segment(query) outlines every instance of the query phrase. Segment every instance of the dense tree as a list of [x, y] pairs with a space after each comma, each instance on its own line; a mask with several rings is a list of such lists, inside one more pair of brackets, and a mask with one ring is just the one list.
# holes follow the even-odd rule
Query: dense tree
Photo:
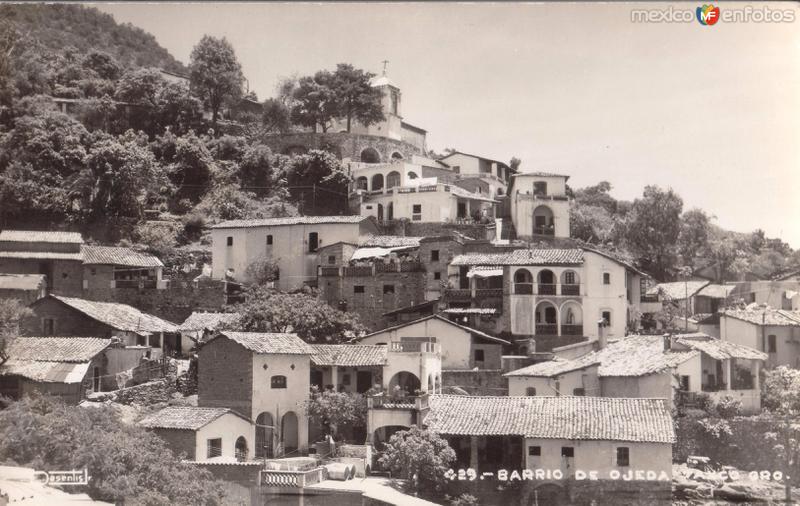
[[570, 229], [571, 237], [582, 240], [591, 244], [602, 244], [610, 242], [615, 239], [615, 234], [618, 233], [617, 220], [606, 208], [593, 205], [586, 205], [581, 203], [575, 202], [570, 209]]
[[45, 397], [27, 397], [22, 400], [10, 403], [0, 413], [0, 462], [8, 461], [42, 470], [87, 469], [91, 479], [86, 491], [93, 499], [119, 503], [128, 502], [132, 504], [181, 504], [223, 505], [223, 489], [209, 471], [184, 463], [167, 448], [164, 442], [153, 434], [137, 426], [123, 424], [114, 408], [103, 406], [87, 408], [68, 406], [60, 401]]
[[104, 51], [92, 50], [85, 55], [82, 60], [82, 65], [86, 68], [94, 72], [99, 78], [113, 81], [118, 79], [122, 69], [114, 57]]
[[33, 315], [33, 311], [16, 299], [4, 298], [0, 298], [0, 364], [2, 364], [7, 358], [4, 352], [8, 339], [15, 337], [20, 335], [20, 324], [22, 320]]
[[766, 371], [763, 388], [763, 405], [768, 414], [768, 421], [772, 430], [765, 434], [767, 442], [771, 445], [771, 449], [778, 457], [777, 467], [782, 471], [785, 478], [785, 497], [787, 504], [792, 502], [792, 488], [798, 480], [797, 476], [800, 472], [800, 409], [800, 372], [785, 366], [781, 366], [771, 370]]
[[261, 332], [293, 332], [303, 339], [310, 342], [335, 343], [351, 338], [365, 330], [357, 315], [340, 311], [322, 302], [314, 296], [304, 293], [283, 293], [264, 287], [252, 287], [248, 292], [246, 302], [235, 306], [234, 311], [242, 315], [241, 319], [231, 326], [237, 330]]
[[704, 211], [695, 208], [684, 213], [681, 217], [680, 230], [678, 238], [678, 251], [681, 257], [683, 264], [687, 266], [695, 266], [696, 262], [702, 255], [706, 254], [708, 247], [709, 223], [709, 218]]
[[311, 150], [307, 154], [295, 156], [287, 160], [283, 169], [293, 200], [297, 202], [304, 214], [322, 215], [331, 214], [340, 214], [347, 210], [346, 197], [348, 178], [339, 159], [330, 152], [318, 150]]
[[335, 439], [343, 430], [362, 428], [366, 426], [367, 409], [366, 398], [361, 394], [328, 390], [320, 391], [315, 388], [312, 392], [310, 398], [304, 403], [305, 411], [309, 419], [320, 425]]
[[437, 496], [442, 494], [447, 484], [446, 474], [452, 464], [456, 459], [455, 451], [448, 445], [447, 441], [436, 434], [427, 430], [420, 429], [416, 425], [412, 425], [410, 429], [397, 432], [391, 437], [379, 459], [379, 463], [392, 471], [396, 475], [412, 481], [417, 491]]
[[338, 114], [339, 108], [332, 84], [333, 76], [331, 72], [323, 70], [317, 72], [312, 76], [306, 76], [299, 79], [293, 91], [293, 104], [291, 110], [291, 119], [293, 123], [316, 130], [318, 125], [324, 133], [330, 128], [331, 122]]
[[283, 103], [277, 99], [266, 99], [263, 104], [262, 125], [267, 133], [284, 133], [289, 131], [291, 127], [291, 110]]
[[190, 73], [192, 87], [210, 109], [212, 114], [212, 124], [216, 128], [220, 110], [225, 101], [238, 99], [242, 93], [242, 86], [244, 79], [240, 64], [237, 59], [233, 48], [226, 38], [220, 39], [205, 35], [194, 48], [191, 54]]
[[509, 168], [510, 166], [511, 170], [517, 172], [522, 162], [521, 158], [516, 157], [512, 157], [509, 163]]
[[657, 279], [666, 279], [672, 274], [671, 270], [676, 264], [676, 246], [680, 230], [680, 217], [683, 205], [682, 199], [671, 189], [665, 191], [658, 187], [650, 185], [645, 187], [642, 198], [635, 200], [625, 225], [625, 237], [629, 250], [640, 259], [644, 268], [648, 270], [655, 275]]
[[169, 131], [155, 139], [153, 150], [157, 156], [166, 167], [170, 179], [176, 188], [176, 192], [173, 196], [173, 202], [179, 202], [185, 199], [192, 203], [197, 203], [200, 199], [210, 188], [213, 177], [218, 168], [216, 162], [207, 148], [205, 140], [191, 132], [179, 137]]
[[385, 120], [381, 102], [383, 95], [380, 89], [371, 86], [370, 81], [376, 75], [356, 68], [350, 64], [338, 64], [332, 76], [331, 83], [335, 100], [338, 105], [337, 115], [346, 121], [346, 130], [350, 133], [352, 121], [356, 120], [363, 125], [367, 126]]
[[596, 185], [574, 190], [574, 197], [576, 202], [584, 205], [604, 208], [608, 213], [613, 214], [617, 213], [617, 200], [613, 198], [610, 194], [613, 185], [606, 181], [602, 181]]
[[272, 165], [272, 153], [268, 146], [260, 144], [256, 144], [248, 147], [243, 154], [240, 164], [239, 172], [241, 184], [245, 189], [252, 192], [256, 195], [263, 196], [273, 189], [276, 183], [276, 175]]

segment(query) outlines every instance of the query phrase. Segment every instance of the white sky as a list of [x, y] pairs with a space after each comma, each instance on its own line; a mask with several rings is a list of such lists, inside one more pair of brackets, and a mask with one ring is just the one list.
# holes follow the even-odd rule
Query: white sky
[[[273, 95], [279, 76], [304, 75], [345, 61], [380, 74], [382, 60], [389, 60], [389, 76], [401, 89], [403, 119], [428, 130], [428, 146], [439, 151], [448, 147], [507, 161], [513, 156], [521, 157], [523, 171], [543, 170], [571, 174], [570, 186], [581, 187], [608, 179], [617, 198], [633, 200], [648, 183], [674, 188], [684, 199], [685, 209], [699, 207], [716, 216], [722, 227], [744, 232], [760, 228], [800, 249], [800, 10], [795, 3], [769, 4], [772, 9], [794, 9], [795, 23], [718, 23], [712, 27], [694, 23], [632, 24], [630, 9], [648, 8], [648, 4], [397, 4], [149, 4], [95, 4], [120, 22], [129, 22], [149, 32], [180, 61], [188, 63], [191, 49], [204, 34], [227, 37], [234, 47], [250, 86], [262, 100]], [[652, 8], [696, 9], [698, 3], [649, 4]], [[719, 3], [721, 10], [743, 8], [747, 3]]]

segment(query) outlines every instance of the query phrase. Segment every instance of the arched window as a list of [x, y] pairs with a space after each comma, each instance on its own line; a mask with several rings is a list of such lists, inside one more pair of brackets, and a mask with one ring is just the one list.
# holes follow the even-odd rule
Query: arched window
[[404, 158], [402, 154], [396, 151], [392, 153], [391, 158], [394, 161], [398, 160], [402, 160]]
[[256, 439], [255, 456], [258, 458], [273, 458], [273, 445], [274, 423], [271, 414], [267, 412], [262, 412], [256, 419], [256, 424], [255, 431]]
[[399, 172], [395, 171], [392, 171], [386, 175], [386, 188], [393, 188], [401, 185], [401, 177]]
[[532, 288], [533, 288], [532, 276], [530, 272], [526, 269], [518, 269], [514, 275], [514, 294], [532, 294], [533, 292]]
[[246, 439], [241, 435], [235, 442], [235, 457], [237, 461], [243, 461], [247, 460], [248, 454], [248, 450], [247, 443]]
[[407, 174], [408, 179], [414, 179], [418, 178], [418, 176], [415, 172], [411, 171], [410, 170]]
[[271, 377], [271, 388], [276, 389], [283, 389], [287, 388], [287, 381], [286, 376], [280, 375], [276, 375]]
[[534, 210], [533, 217], [533, 235], [546, 235], [553, 236], [555, 228], [554, 225], [554, 216], [552, 210], [548, 207], [543, 205], [538, 207]]
[[381, 163], [379, 152], [373, 148], [369, 147], [363, 150], [360, 154], [360, 161], [364, 163]]
[[384, 179], [382, 174], [376, 174], [372, 176], [372, 191], [380, 190], [383, 189], [384, 185]]
[[368, 178], [364, 176], [363, 176], [356, 178], [356, 189], [364, 190], [368, 190]]

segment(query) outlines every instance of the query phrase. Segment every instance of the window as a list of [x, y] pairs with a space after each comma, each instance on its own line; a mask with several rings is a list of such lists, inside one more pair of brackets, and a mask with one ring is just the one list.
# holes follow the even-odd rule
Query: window
[[534, 387], [527, 387], [526, 390], [526, 396], [536, 396], [537, 394], [536, 388]]
[[630, 461], [629, 448], [627, 447], [618, 447], [616, 450], [616, 465], [620, 467], [626, 467], [630, 465], [629, 462]]
[[610, 273], [603, 273], [603, 284], [606, 285], [610, 285], [611, 283], [611, 278]]
[[573, 396], [585, 396], [585, 389], [583, 388], [577, 388], [573, 389]]
[[318, 233], [316, 232], [311, 232], [310, 234], [309, 232], [308, 243], [308, 251], [311, 252], [316, 252], [318, 248], [319, 242]]
[[562, 447], [561, 450], [561, 456], [567, 458], [574, 458], [574, 447]]
[[92, 276], [96, 275], [96, 268], [91, 268], [90, 271]]
[[45, 336], [50, 336], [54, 335], [54, 332], [55, 320], [51, 318], [46, 318], [44, 319], [43, 320], [43, 332]]
[[452, 166], [451, 169], [455, 174], [460, 174], [460, 166]]
[[365, 289], [364, 285], [355, 285], [353, 288], [354, 292], [352, 293], [357, 294], [361, 294], [365, 293]]
[[439, 261], [439, 250], [431, 250], [431, 261], [434, 262]]
[[155, 348], [160, 348], [161, 346], [160, 339], [160, 335], [155, 334], [151, 334], [148, 339], [149, 345], [150, 347]]
[[383, 287], [383, 294], [394, 294], [395, 292], [395, 288], [393, 284], [384, 284]]
[[287, 381], [286, 376], [280, 375], [276, 375], [271, 377], [271, 388], [276, 389], [283, 389], [287, 388]]
[[534, 182], [533, 187], [534, 195], [547, 195], [547, 183], [545, 182]]
[[680, 378], [680, 390], [683, 391], [689, 391], [690, 389], [690, 376], [686, 375], [682, 375]]
[[603, 311], [601, 314], [602, 318], [604, 321], [606, 326], [610, 326], [611, 324], [611, 312], [609, 311]]
[[529, 446], [528, 449], [528, 455], [531, 456], [541, 456], [541, 447], [539, 446]]
[[228, 236], [227, 239], [227, 246], [233, 246], [233, 238], [232, 236]]
[[342, 384], [348, 386], [351, 384], [351, 376], [349, 373], [345, 373], [342, 377]]
[[412, 221], [421, 221], [422, 217], [421, 215], [422, 211], [422, 207], [421, 204], [414, 204], [412, 207]]
[[768, 335], [768, 345], [767, 349], [768, 353], [776, 353], [777, 349], [776, 335]]
[[434, 277], [434, 280], [440, 280], [441, 278], [441, 272], [437, 271], [433, 273]]
[[328, 264], [330, 264], [332, 265], [336, 263], [336, 257], [335, 255], [332, 255], [328, 256]]
[[266, 236], [266, 245], [270, 246], [273, 245], [273, 237], [271, 234]]
[[207, 458], [218, 457], [222, 455], [222, 438], [216, 438], [212, 439], [207, 439]]
[[486, 359], [485, 358], [484, 350], [480, 349], [476, 349], [475, 351], [474, 349], [474, 360], [477, 362], [482, 362]]
[[575, 273], [571, 271], [569, 271], [564, 274], [564, 280], [565, 284], [574, 285], [575, 283]]

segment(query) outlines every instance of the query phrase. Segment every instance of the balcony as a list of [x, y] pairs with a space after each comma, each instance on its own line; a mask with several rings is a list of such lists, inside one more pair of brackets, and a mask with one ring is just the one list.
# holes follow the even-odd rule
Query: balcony
[[429, 353], [434, 354], [439, 352], [439, 348], [436, 343], [426, 342], [416, 342], [394, 341], [389, 343], [389, 353]]
[[570, 296], [580, 296], [580, 284], [561, 284], [561, 295]]
[[340, 272], [339, 267], [320, 267], [319, 275], [322, 277], [338, 277]]
[[472, 297], [472, 293], [470, 289], [445, 289], [445, 299], [452, 301], [469, 301]]
[[556, 295], [556, 284], [552, 284], [538, 283], [538, 295]]
[[481, 289], [475, 289], [475, 298], [481, 299], [490, 298], [497, 298], [503, 296], [503, 288], [485, 288]]
[[561, 335], [566, 336], [583, 336], [583, 325], [579, 324], [561, 324]]
[[558, 335], [558, 325], [554, 323], [552, 324], [540, 324], [538, 322], [535, 326], [535, 331], [536, 335]]
[[114, 280], [113, 283], [112, 288], [142, 289], [157, 289], [157, 280], [153, 279], [142, 279], [126, 280], [120, 279], [118, 280]]
[[533, 295], [533, 284], [529, 283], [515, 283], [515, 287], [514, 292], [515, 294], [528, 295]]
[[534, 227], [533, 231], [534, 235], [553, 236], [554, 236], [554, 227], [548, 226], [537, 226], [539, 227]]
[[266, 470], [262, 471], [261, 485], [264, 487], [289, 488], [301, 488], [321, 482], [327, 479], [327, 470], [323, 467], [315, 467], [317, 468], [306, 470]]

